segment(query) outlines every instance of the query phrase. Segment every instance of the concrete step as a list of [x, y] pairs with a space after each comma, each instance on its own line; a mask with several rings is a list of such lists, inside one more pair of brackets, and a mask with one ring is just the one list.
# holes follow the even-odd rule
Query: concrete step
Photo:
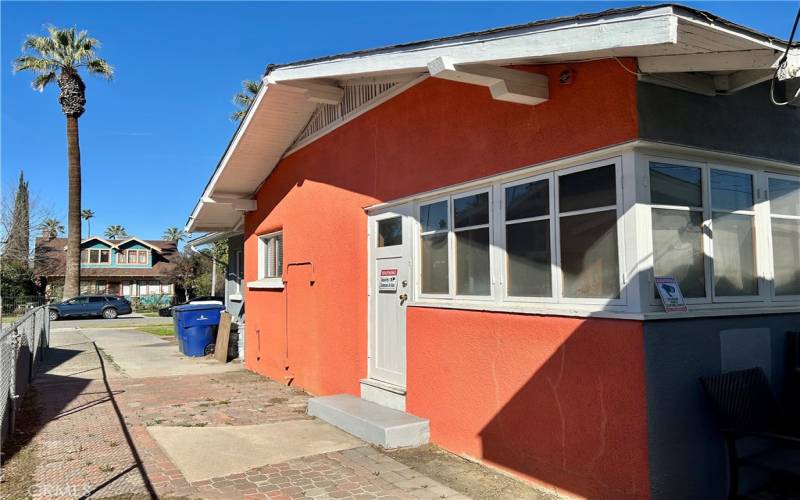
[[387, 448], [412, 447], [427, 443], [429, 439], [429, 421], [398, 410], [388, 408], [359, 398], [348, 394], [311, 398], [308, 402], [308, 413], [368, 442]]

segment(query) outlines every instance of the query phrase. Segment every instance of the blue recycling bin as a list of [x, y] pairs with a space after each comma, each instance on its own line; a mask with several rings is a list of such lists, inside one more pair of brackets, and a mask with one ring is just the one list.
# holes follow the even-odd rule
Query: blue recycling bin
[[213, 346], [215, 342], [217, 329], [220, 321], [220, 313], [226, 308], [221, 304], [191, 304], [175, 307], [175, 327], [177, 331], [179, 348], [180, 352], [188, 356], [195, 357], [204, 356], [208, 346]]

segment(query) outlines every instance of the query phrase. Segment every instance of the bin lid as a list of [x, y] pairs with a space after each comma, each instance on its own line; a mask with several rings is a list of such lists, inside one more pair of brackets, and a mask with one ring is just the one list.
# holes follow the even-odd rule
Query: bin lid
[[186, 311], [217, 310], [221, 311], [225, 310], [225, 306], [220, 304], [209, 304], [190, 304], [182, 305], [174, 307], [175, 310], [183, 312]]

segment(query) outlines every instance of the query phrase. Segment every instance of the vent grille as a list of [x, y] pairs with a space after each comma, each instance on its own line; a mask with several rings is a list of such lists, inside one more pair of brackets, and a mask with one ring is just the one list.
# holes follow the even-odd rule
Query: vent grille
[[343, 121], [358, 110], [397, 86], [410, 81], [410, 79], [388, 81], [373, 81], [365, 82], [361, 80], [342, 83], [344, 94], [342, 100], [339, 104], [319, 104], [304, 130], [298, 135], [290, 149], [329, 126]]

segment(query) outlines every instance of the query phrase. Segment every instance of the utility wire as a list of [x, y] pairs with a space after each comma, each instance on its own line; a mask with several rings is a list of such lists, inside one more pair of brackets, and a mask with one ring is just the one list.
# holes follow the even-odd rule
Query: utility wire
[[800, 88], [793, 97], [784, 102], [778, 102], [775, 98], [774, 92], [775, 82], [778, 78], [778, 72], [787, 65], [789, 52], [791, 48], [798, 25], [798, 21], [800, 21], [800, 8], [799, 6], [797, 13], [785, 51], [778, 63], [771, 82], [770, 89], [770, 98], [774, 105], [783, 106], [790, 104], [800, 96]]

